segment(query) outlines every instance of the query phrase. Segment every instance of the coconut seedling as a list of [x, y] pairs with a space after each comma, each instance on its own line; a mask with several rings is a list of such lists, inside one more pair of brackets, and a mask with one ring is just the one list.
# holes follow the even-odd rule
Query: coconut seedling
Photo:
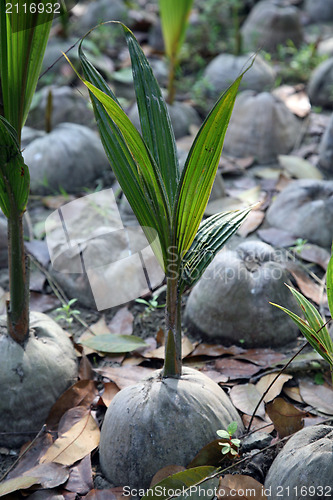
[[[288, 286], [289, 289], [299, 305], [305, 318], [305, 320], [295, 313], [280, 305], [272, 303], [271, 304], [284, 311], [292, 319], [311, 346], [312, 346], [329, 365], [333, 384], [333, 341], [326, 325], [327, 325], [313, 304], [300, 293], [292, 287]], [[328, 305], [330, 310], [331, 318], [333, 318], [333, 246], [332, 249], [332, 254], [328, 264], [326, 276]]]
[[200, 449], [215, 438], [216, 429], [227, 428], [232, 421], [237, 421], [238, 431], [244, 429], [239, 415], [222, 389], [210, 379], [198, 371], [182, 366], [181, 298], [184, 291], [195, 284], [205, 269], [230, 236], [236, 231], [250, 209], [217, 214], [200, 223], [208, 201], [220, 159], [224, 138], [242, 74], [220, 98], [199, 130], [182, 171], [179, 168], [173, 131], [163, 96], [146, 58], [133, 34], [126, 26], [122, 25], [126, 38], [131, 58], [134, 82], [142, 130], [142, 137], [125, 114], [115, 96], [101, 76], [87, 59], [80, 43], [79, 52], [85, 78], [83, 81], [89, 90], [102, 142], [117, 179], [149, 241], [153, 239], [148, 228], [152, 228], [159, 238], [160, 251], [152, 244], [158, 259], [165, 271], [167, 284], [166, 299], [166, 342], [164, 367], [142, 382], [124, 389], [115, 397], [107, 411], [101, 434], [100, 459], [104, 474], [115, 484], [146, 488], [157, 470], [169, 464], [187, 465]]
[[0, 2], [0, 71], [3, 109], [0, 118], [0, 207], [7, 219], [8, 227], [9, 275], [10, 298], [7, 304], [7, 315], [0, 317], [0, 444], [4, 446], [18, 446], [32, 437], [39, 431], [51, 407], [59, 396], [77, 377], [76, 357], [71, 343], [66, 334], [58, 325], [45, 315], [40, 313], [31, 313], [29, 319], [29, 294], [28, 261], [24, 250], [23, 227], [23, 217], [29, 196], [29, 171], [24, 162], [20, 146], [22, 128], [25, 122], [35, 89], [53, 17], [52, 2], [38, 4], [46, 9], [39, 8], [37, 12], [29, 11], [29, 4], [22, 1], [12, 4]]

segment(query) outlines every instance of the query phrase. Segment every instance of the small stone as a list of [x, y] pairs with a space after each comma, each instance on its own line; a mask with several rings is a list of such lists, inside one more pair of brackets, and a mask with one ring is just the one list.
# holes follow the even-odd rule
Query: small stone
[[287, 231], [296, 237], [301, 238], [325, 248], [330, 248], [332, 244], [333, 234], [332, 219], [333, 221], [333, 181], [327, 181], [309, 180], [307, 179], [295, 181], [288, 185], [282, 192], [278, 194], [275, 200], [267, 211], [266, 218], [267, 222], [272, 226]]
[[[208, 86], [206, 93], [211, 97], [218, 98], [221, 93], [225, 91], [250, 63], [255, 55], [250, 53], [239, 56], [224, 53], [217, 56], [209, 63], [204, 72], [204, 78], [207, 82]], [[244, 75], [240, 84], [239, 90], [252, 90], [259, 92], [272, 89], [275, 81], [275, 72], [267, 62], [258, 54], [255, 58], [253, 65]]]
[[251, 451], [255, 449], [262, 449], [266, 447], [267, 446], [269, 446], [272, 440], [272, 436], [269, 434], [262, 432], [254, 432], [254, 433], [247, 436], [241, 441], [241, 446], [242, 452], [246, 452]]
[[300, 19], [300, 11], [296, 8], [276, 0], [262, 0], [255, 5], [241, 28], [244, 46], [251, 50], [263, 49], [269, 52], [276, 52], [279, 45], [291, 40], [298, 48], [303, 40], [303, 36], [302, 27]]
[[240, 93], [236, 99], [234, 108], [226, 135], [224, 145], [224, 152], [233, 156], [240, 157], [247, 157], [252, 156], [261, 164], [276, 163], [278, 154], [286, 154], [292, 150], [299, 136], [301, 126], [299, 121], [280, 99], [273, 95], [267, 92], [258, 93], [248, 90]]
[[315, 69], [312, 73], [308, 84], [307, 91], [312, 105], [317, 106], [321, 106], [332, 109], [333, 105], [333, 95], [332, 91], [333, 83], [333, 57], [331, 57], [320, 64]]

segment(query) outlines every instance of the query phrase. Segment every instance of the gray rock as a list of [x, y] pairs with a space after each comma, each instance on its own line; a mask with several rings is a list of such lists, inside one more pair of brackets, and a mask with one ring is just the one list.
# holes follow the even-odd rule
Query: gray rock
[[88, 4], [86, 9], [84, 13], [81, 17], [77, 24], [78, 28], [77, 29], [83, 32], [92, 28], [101, 22], [110, 21], [120, 21], [126, 24], [128, 20], [128, 13], [127, 8], [123, 0], [112, 0], [112, 2], [109, 0], [98, 0]]
[[296, 308], [294, 299], [285, 285], [289, 278], [289, 274], [279, 260], [278, 255], [271, 246], [261, 242], [248, 241], [239, 245], [235, 251], [225, 250], [219, 253], [208, 267], [192, 291], [187, 302], [185, 313], [186, 319], [192, 331], [196, 331], [225, 344], [239, 344], [241, 340], [246, 347], [273, 347], [284, 345], [297, 337], [297, 328], [281, 310], [269, 304], [270, 301], [284, 306], [290, 309]]
[[298, 9], [292, 6], [286, 5], [282, 2], [278, 0], [262, 0], [252, 9], [241, 29], [243, 40], [243, 45], [249, 50], [254, 50], [263, 49], [269, 52], [275, 52], [278, 45], [284, 44], [290, 39], [298, 47], [303, 40], [303, 36], [302, 27], [300, 19], [300, 13]]
[[288, 232], [297, 237], [302, 238], [323, 247], [330, 248], [332, 244], [333, 234], [333, 181], [302, 180], [298, 180], [287, 186], [276, 198], [268, 210], [266, 216], [267, 221], [270, 225]]
[[[209, 63], [204, 72], [204, 78], [208, 83], [207, 94], [212, 97], [217, 98], [221, 93], [227, 89], [249, 64], [254, 55], [250, 53], [245, 55], [237, 56], [230, 54], [221, 54], [216, 57]], [[268, 63], [264, 61], [262, 57], [258, 54], [256, 57], [252, 67], [244, 76], [240, 85], [240, 90], [250, 89], [259, 92], [272, 89], [275, 78], [275, 72]]]
[[237, 98], [226, 135], [224, 145], [224, 151], [229, 154], [238, 157], [254, 156], [259, 164], [276, 163], [278, 154], [285, 154], [291, 151], [295, 144], [300, 132], [300, 123], [297, 119], [280, 99], [270, 93], [264, 92], [257, 94], [253, 91], [242, 91]]
[[319, 166], [324, 170], [328, 177], [333, 177], [333, 116], [332, 114], [329, 124], [324, 133], [321, 140], [319, 147]]
[[333, 21], [333, 0], [305, 0], [304, 10], [307, 12], [312, 22], [324, 22]]
[[52, 128], [61, 123], [67, 122], [90, 126], [94, 125], [94, 115], [93, 111], [89, 106], [89, 100], [84, 98], [78, 91], [66, 86], [59, 87], [53, 86], [47, 86], [35, 94], [33, 104], [30, 109], [27, 121], [27, 125], [37, 129], [45, 130], [46, 109], [49, 91], [51, 92], [52, 100], [51, 125]]
[[332, 108], [333, 104], [333, 57], [330, 58], [322, 62], [312, 73], [308, 84], [307, 91], [312, 105], [325, 107]]
[[284, 496], [290, 500], [312, 500], [310, 499], [320, 500], [326, 496], [331, 497], [332, 493], [333, 479], [332, 475], [333, 465], [333, 457], [332, 453], [333, 445], [333, 428], [327, 425], [320, 425], [304, 428], [293, 435], [273, 462], [270, 468], [265, 481], [265, 489], [269, 489], [271, 498], [278, 498], [279, 493], [283, 492]]
[[[201, 122], [200, 118], [195, 109], [185, 103], [175, 102], [171, 105], [167, 104], [167, 107], [169, 112], [172, 125], [176, 139], [183, 137], [189, 134], [191, 125], [199, 126]], [[132, 122], [138, 130], [141, 130], [138, 111], [136, 103], [131, 109], [129, 113], [129, 117]]]
[[110, 170], [110, 166], [99, 138], [93, 131], [86, 127], [71, 123], [62, 123], [50, 132], [30, 143], [23, 152], [24, 159], [29, 167], [31, 179], [31, 191], [35, 194], [53, 194], [62, 189], [69, 193], [76, 192], [92, 184]]

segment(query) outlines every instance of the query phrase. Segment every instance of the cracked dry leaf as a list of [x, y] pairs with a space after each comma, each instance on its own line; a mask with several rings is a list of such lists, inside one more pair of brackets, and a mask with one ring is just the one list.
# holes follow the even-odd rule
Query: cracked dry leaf
[[86, 415], [66, 432], [56, 439], [54, 443], [50, 447], [42, 458], [41, 463], [53, 462], [69, 466], [73, 464], [87, 455], [98, 446], [100, 438], [100, 431], [97, 424], [89, 412], [88, 415]]

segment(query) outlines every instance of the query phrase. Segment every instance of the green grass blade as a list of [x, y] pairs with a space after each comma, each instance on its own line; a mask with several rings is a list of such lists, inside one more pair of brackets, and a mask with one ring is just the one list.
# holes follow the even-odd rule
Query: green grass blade
[[179, 179], [179, 169], [174, 134], [166, 105], [159, 86], [153, 74], [148, 61], [133, 34], [126, 26], [122, 25], [124, 29], [132, 63], [132, 68], [136, 95], [139, 113], [142, 133], [144, 140], [151, 152], [160, 170], [171, 208], [173, 205]]
[[28, 167], [25, 165], [23, 157], [20, 151], [16, 132], [10, 124], [4, 118], [0, 116], [0, 203], [0, 207], [4, 214], [7, 218], [16, 212], [19, 216], [25, 210], [28, 199], [29, 191], [29, 182], [30, 180]]
[[327, 291], [328, 303], [332, 319], [333, 317], [333, 246], [332, 249], [332, 254], [328, 265], [326, 279], [327, 287]]
[[[11, 14], [5, 13], [8, 5], [4, 0], [0, 5], [0, 42], [1, 46], [0, 55], [0, 71], [4, 112], [4, 116], [13, 126], [16, 130], [20, 139], [21, 130], [26, 120], [36, 86], [52, 22], [55, 0], [40, 0], [39, 4], [45, 5], [44, 12], [30, 13], [30, 3], [23, 0], [18, 0], [12, 3]], [[46, 4], [50, 5], [48, 10]]]
[[192, 8], [193, 0], [159, 0], [159, 4], [161, 21], [166, 53], [169, 58], [172, 59], [177, 55], [184, 40], [189, 16], [191, 8]]
[[204, 213], [210, 194], [220, 159], [225, 135], [232, 111], [240, 82], [242, 78], [243, 73], [219, 99], [201, 127], [194, 141], [186, 161], [182, 174], [177, 195], [176, 220], [178, 251], [183, 254], [190, 248]]
[[180, 289], [194, 286], [210, 263], [226, 242], [237, 230], [250, 212], [251, 208], [244, 208], [246, 209], [217, 214], [210, 217], [200, 224], [198, 231], [190, 248], [182, 260], [181, 271]]

